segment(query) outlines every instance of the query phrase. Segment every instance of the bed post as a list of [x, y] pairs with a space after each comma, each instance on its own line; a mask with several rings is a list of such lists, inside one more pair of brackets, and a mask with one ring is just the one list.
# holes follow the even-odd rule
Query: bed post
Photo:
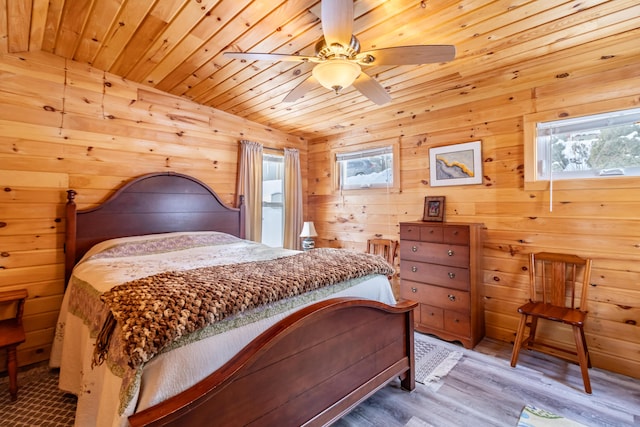
[[239, 198], [239, 205], [238, 207], [240, 211], [239, 224], [240, 229], [239, 232], [239, 238], [244, 239], [246, 238], [246, 231], [245, 224], [246, 216], [245, 218], [246, 212], [246, 208], [245, 199], [244, 195], [240, 195]]
[[66, 235], [64, 248], [65, 256], [65, 290], [71, 275], [71, 273], [75, 263], [76, 245], [76, 209], [75, 197], [77, 193], [75, 190], [71, 189], [67, 191], [66, 218]]
[[414, 310], [409, 310], [406, 314], [404, 321], [407, 334], [405, 339], [405, 343], [409, 359], [409, 363], [410, 367], [408, 371], [404, 372], [400, 379], [401, 379], [401, 386], [404, 390], [411, 391], [415, 390], [415, 360], [414, 337]]

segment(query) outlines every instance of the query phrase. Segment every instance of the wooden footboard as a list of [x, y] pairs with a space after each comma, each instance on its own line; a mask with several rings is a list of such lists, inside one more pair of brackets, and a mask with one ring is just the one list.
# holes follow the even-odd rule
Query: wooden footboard
[[325, 425], [335, 421], [398, 375], [404, 389], [414, 390], [413, 310], [417, 304], [410, 302], [403, 302], [393, 306], [373, 301], [351, 298], [336, 298], [317, 303], [302, 309], [279, 322], [259, 336], [220, 369], [192, 387], [162, 403], [133, 415], [129, 419], [131, 426], [162, 425], [225, 425], [276, 425], [280, 426]]

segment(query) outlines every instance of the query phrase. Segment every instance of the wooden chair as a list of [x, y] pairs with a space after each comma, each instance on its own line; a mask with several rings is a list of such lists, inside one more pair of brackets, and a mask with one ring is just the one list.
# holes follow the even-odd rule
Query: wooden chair
[[366, 252], [368, 253], [382, 256], [388, 262], [393, 266], [395, 266], [395, 260], [397, 256], [398, 247], [399, 247], [397, 240], [385, 239], [377, 239], [369, 239], [367, 242], [367, 248]]
[[[584, 333], [584, 324], [587, 312], [587, 290], [590, 285], [592, 259], [584, 259], [574, 255], [551, 253], [530, 254], [529, 265], [530, 301], [517, 309], [521, 316], [512, 353], [511, 366], [515, 368], [521, 347], [545, 352], [569, 361], [578, 363], [581, 369], [585, 392], [591, 394], [592, 390], [588, 373], [591, 364]], [[576, 349], [574, 351], [537, 341], [535, 337], [539, 318], [572, 326]], [[528, 336], [524, 338], [526, 325], [530, 327]]]
[[24, 308], [24, 304], [28, 294], [26, 289], [0, 292], [0, 306], [4, 308], [13, 304], [16, 306], [15, 315], [6, 319], [0, 320], [0, 349], [7, 348], [7, 369], [9, 374], [10, 384], [9, 389], [12, 401], [17, 400], [17, 359], [16, 352], [17, 346], [25, 341], [25, 332], [22, 323], [22, 317]]

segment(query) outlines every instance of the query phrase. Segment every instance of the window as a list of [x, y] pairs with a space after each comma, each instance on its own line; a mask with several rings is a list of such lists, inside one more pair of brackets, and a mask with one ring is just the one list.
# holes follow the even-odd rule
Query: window
[[612, 177], [617, 176], [640, 176], [640, 109], [630, 109], [612, 112], [536, 123], [535, 150], [536, 165], [535, 180], [557, 180]]
[[262, 223], [262, 243], [274, 247], [283, 247], [283, 221], [284, 223], [283, 210], [284, 206], [283, 201], [284, 156], [280, 155], [263, 154], [263, 182]]
[[395, 148], [392, 144], [388, 146], [365, 149], [349, 152], [340, 152], [335, 154], [336, 164], [336, 188], [346, 190], [380, 188], [393, 188], [398, 186], [398, 177], [397, 168], [394, 163], [398, 157], [394, 155]]

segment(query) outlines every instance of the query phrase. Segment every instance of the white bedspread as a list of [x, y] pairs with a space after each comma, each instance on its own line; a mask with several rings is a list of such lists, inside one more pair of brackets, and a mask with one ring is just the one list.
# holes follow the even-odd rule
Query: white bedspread
[[[118, 284], [170, 270], [185, 270], [208, 266], [272, 259], [292, 255], [295, 251], [273, 248], [220, 233], [177, 233], [116, 239], [99, 244], [90, 250], [75, 268], [62, 305], [50, 359], [50, 367], [60, 367], [60, 388], [78, 396], [75, 426], [125, 426], [129, 415], [158, 403], [190, 387], [220, 367], [263, 331], [296, 310], [317, 300], [343, 296], [352, 296], [376, 300], [388, 304], [394, 304], [395, 300], [388, 279], [381, 275], [352, 280], [317, 293], [311, 302], [308, 296], [296, 302], [289, 301], [282, 312], [266, 318], [248, 316], [252, 321], [225, 320], [242, 325], [161, 354], [146, 364], [130, 401], [126, 396], [121, 377], [113, 373], [106, 363], [91, 368], [95, 337], [87, 321], [69, 312], [69, 291], [75, 282], [92, 285], [96, 297]], [[192, 246], [176, 244], [183, 241], [201, 242]]]

